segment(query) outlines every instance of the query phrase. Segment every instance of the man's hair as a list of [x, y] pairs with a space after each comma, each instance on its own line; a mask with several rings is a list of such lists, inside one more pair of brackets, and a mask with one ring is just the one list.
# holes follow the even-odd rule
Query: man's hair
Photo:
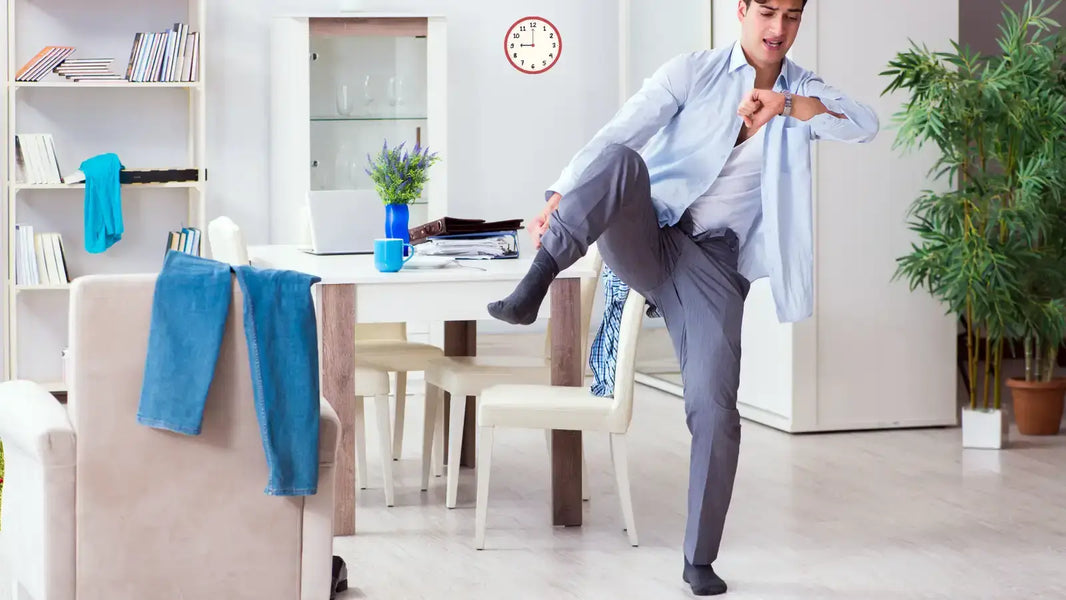
[[[752, 0], [744, 0], [745, 4], [749, 9], [751, 4]], [[767, 0], [755, 0], [756, 3], [760, 4], [764, 4]], [[807, 0], [803, 0], [803, 6], [805, 7]]]

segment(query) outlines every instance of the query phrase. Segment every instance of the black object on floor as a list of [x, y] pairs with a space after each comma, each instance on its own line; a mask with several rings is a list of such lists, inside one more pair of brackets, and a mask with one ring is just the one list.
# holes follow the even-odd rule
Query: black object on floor
[[727, 585], [721, 578], [716, 575], [711, 565], [703, 565], [695, 566], [689, 563], [686, 556], [683, 574], [683, 580], [691, 586], [693, 594], [697, 596], [707, 596], [724, 594], [727, 590]]
[[332, 560], [332, 582], [331, 587], [330, 600], [335, 600], [337, 593], [348, 590], [348, 575], [345, 561], [341, 557], [333, 555]]

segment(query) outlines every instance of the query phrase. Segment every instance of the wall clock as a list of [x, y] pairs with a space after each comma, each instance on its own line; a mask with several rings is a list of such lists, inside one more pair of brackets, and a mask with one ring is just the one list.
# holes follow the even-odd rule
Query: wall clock
[[504, 43], [504, 50], [510, 64], [523, 73], [534, 74], [545, 72], [555, 65], [559, 58], [562, 48], [561, 36], [557, 28], [549, 21], [540, 17], [530, 16], [517, 20], [507, 31]]

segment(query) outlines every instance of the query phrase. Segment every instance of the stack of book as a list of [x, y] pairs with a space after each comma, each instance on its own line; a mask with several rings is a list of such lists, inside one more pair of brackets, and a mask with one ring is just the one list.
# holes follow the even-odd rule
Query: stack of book
[[190, 32], [187, 24], [176, 22], [171, 30], [160, 32], [142, 32], [135, 35], [125, 78], [132, 82], [194, 82], [198, 80], [199, 63], [198, 32]]
[[15, 277], [16, 285], [62, 285], [70, 283], [61, 236], [57, 233], [34, 233], [32, 225], [16, 224], [16, 252]]
[[35, 56], [22, 66], [16, 73], [15, 80], [22, 82], [38, 82], [75, 51], [75, 47], [65, 46], [46, 46]]
[[202, 256], [201, 243], [201, 230], [193, 227], [183, 227], [181, 230], [168, 232], [168, 237], [166, 251], [173, 250], [197, 256]]
[[53, 72], [73, 81], [123, 80], [122, 76], [113, 72], [110, 67], [114, 58], [87, 58], [83, 59], [66, 59], [53, 69]]
[[53, 139], [51, 134], [17, 134], [15, 138], [16, 164], [20, 173], [18, 180], [23, 183], [34, 184], [57, 184], [63, 182]]

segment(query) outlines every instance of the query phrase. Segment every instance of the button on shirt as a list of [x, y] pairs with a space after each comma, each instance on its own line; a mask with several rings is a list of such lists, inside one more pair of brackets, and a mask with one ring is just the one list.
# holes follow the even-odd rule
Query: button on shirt
[[[572, 159], [546, 193], [546, 198], [556, 191], [564, 197], [574, 188], [583, 172], [608, 144], [619, 143], [640, 152], [649, 170], [652, 200], [660, 227], [673, 226], [698, 198], [709, 190], [729, 158], [744, 122], [735, 112], [745, 94], [753, 88], [755, 73], [737, 42], [727, 47], [678, 55], [659, 68], [596, 135]], [[751, 281], [769, 276], [778, 319], [782, 322], [796, 322], [811, 315], [813, 307], [813, 240], [810, 141], [821, 139], [858, 143], [872, 141], [879, 130], [879, 119], [870, 107], [850, 99], [810, 71], [785, 58], [781, 73], [773, 86], [774, 91], [790, 90], [795, 95], [818, 98], [828, 110], [846, 118], [822, 113], [805, 122], [793, 118], [775, 117], [763, 126], [764, 133], [760, 193], [761, 213], [740, 248], [738, 271]], [[608, 268], [604, 271], [607, 308], [589, 357], [595, 380], [592, 390], [600, 395], [612, 394], [617, 351], [618, 322], [628, 289]]]

